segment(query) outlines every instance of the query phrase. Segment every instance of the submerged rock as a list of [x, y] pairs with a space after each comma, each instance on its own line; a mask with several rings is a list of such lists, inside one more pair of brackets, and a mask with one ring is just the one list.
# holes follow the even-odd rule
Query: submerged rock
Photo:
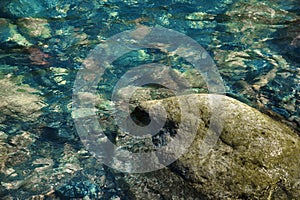
[[78, 198], [93, 199], [98, 199], [99, 197], [98, 193], [100, 193], [100, 191], [98, 187], [94, 184], [88, 181], [76, 180], [72, 180], [68, 185], [64, 185], [56, 190], [56, 196], [60, 197], [62, 199]]
[[2, 48], [5, 47], [20, 47], [18, 46], [25, 47], [33, 45], [23, 36], [18, 32], [17, 27], [16, 25], [12, 24], [9, 20], [2, 18], [0, 18], [0, 43]]
[[20, 18], [22, 19], [18, 19], [17, 23], [19, 26], [19, 28], [21, 31], [22, 32], [30, 37], [43, 38], [41, 39], [50, 38], [51, 36], [51, 30], [47, 20], [46, 19], [38, 18]]
[[25, 85], [19, 86], [14, 83], [8, 79], [0, 79], [0, 99], [1, 97], [0, 106], [0, 111], [1, 115], [14, 118], [23, 121], [35, 121], [41, 114], [41, 110], [45, 105], [42, 100], [42, 98], [33, 93], [37, 93], [38, 91]]
[[[168, 120], [172, 121], [176, 124], [180, 124], [187, 116], [189, 121], [200, 120], [197, 132], [192, 144], [186, 153], [181, 156], [178, 160], [169, 167], [174, 173], [186, 180], [186, 184], [192, 186], [199, 194], [203, 194], [210, 199], [295, 199], [300, 196], [300, 172], [299, 168], [300, 160], [300, 138], [292, 129], [249, 106], [234, 99], [224, 96], [218, 95], [195, 94], [191, 95], [181, 96], [158, 100], [142, 102], [139, 107], [144, 111], [148, 111], [150, 107], [158, 103], [164, 106], [168, 114]], [[210, 121], [214, 121], [223, 122], [223, 127], [218, 141], [204, 157], [201, 151], [205, 137], [209, 132]], [[215, 107], [210, 107], [207, 99], [218, 99], [222, 101], [221, 110], [215, 119], [211, 119], [212, 112]], [[185, 116], [173, 108], [178, 106], [178, 99], [185, 102], [187, 115]], [[189, 135], [192, 127], [183, 125], [183, 135]], [[167, 193], [165, 197], [172, 197], [172, 194]], [[172, 173], [168, 177], [173, 180]], [[217, 132], [218, 128], [211, 130]]]
[[[0, 199], [68, 199], [73, 197], [91, 199], [108, 199], [113, 196], [117, 196], [117, 187], [113, 182], [113, 177], [105, 171], [101, 163], [97, 162], [88, 152], [81, 148], [82, 146], [73, 140], [69, 143], [61, 140], [58, 136], [60, 128], [56, 129], [45, 126], [43, 122], [41, 109], [45, 107], [44, 99], [37, 94], [39, 91], [32, 88], [27, 85], [19, 85], [9, 78], [0, 79], [0, 151]], [[57, 68], [52, 70], [62, 73], [66, 71], [62, 69]], [[54, 132], [58, 129], [58, 133]], [[24, 124], [29, 126], [22, 126]]]

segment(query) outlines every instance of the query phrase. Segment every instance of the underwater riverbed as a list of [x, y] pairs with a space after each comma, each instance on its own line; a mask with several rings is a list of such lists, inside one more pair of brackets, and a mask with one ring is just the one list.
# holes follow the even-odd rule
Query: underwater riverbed
[[[290, 127], [288, 133], [300, 134], [300, 6], [298, 0], [248, 0], [244, 1], [236, 0], [191, 1], [181, 0], [153, 1], [124, 0], [87, 1], [81, 0], [5, 0], [0, 2], [0, 190], [0, 199], [154, 199], [237, 199], [296, 199], [297, 181], [291, 186], [284, 186], [289, 184], [288, 177], [271, 177], [268, 182], [251, 183], [252, 179], [245, 178], [244, 190], [249, 192], [239, 192], [232, 186], [218, 188], [221, 192], [212, 192], [215, 185], [209, 186], [205, 183], [226, 173], [216, 159], [215, 168], [204, 169], [205, 175], [190, 174], [187, 167], [183, 173], [182, 168], [190, 165], [183, 159], [175, 164], [152, 173], [138, 174], [123, 173], [104, 165], [89, 152], [83, 138], [79, 136], [74, 123], [73, 102], [74, 83], [78, 72], [85, 67], [89, 69], [92, 60], [87, 60], [89, 53], [112, 37], [121, 32], [141, 28], [136, 37], [144, 37], [149, 27], [165, 28], [174, 30], [194, 40], [206, 50], [215, 64], [224, 86], [224, 95], [238, 100], [269, 116], [271, 120], [277, 121]], [[85, 93], [82, 101], [92, 98], [96, 101], [96, 114], [104, 129], [104, 133], [112, 142], [130, 146], [133, 138], [128, 138], [126, 134], [118, 129], [114, 120], [114, 106], [111, 101], [115, 85], [126, 72], [145, 64], [154, 63], [163, 64], [172, 68], [172, 77], [179, 81], [175, 84], [182, 86], [180, 80], [188, 80], [189, 88], [184, 94], [206, 94], [210, 92], [201, 74], [188, 62], [175, 54], [190, 54], [189, 49], [171, 49], [171, 42], [181, 43], [172, 40], [167, 43], [156, 44], [153, 49], [149, 48], [134, 49], [118, 58], [103, 72], [103, 77], [96, 87], [97, 95]], [[139, 102], [167, 98], [175, 95], [166, 88], [149, 84], [131, 99], [131, 103], [135, 105]], [[165, 145], [176, 133], [177, 125], [171, 121], [151, 140], [155, 148]], [[253, 171], [273, 170], [271, 165], [260, 163], [249, 154], [249, 161], [231, 161], [243, 163], [244, 168], [255, 166]], [[272, 148], [298, 144], [298, 140], [293, 134], [291, 141], [296, 141], [291, 144], [272, 135], [265, 134], [265, 137], [273, 138]], [[163, 73], [158, 72], [152, 76], [161, 77], [160, 81], [168, 84], [169, 78]], [[230, 148], [243, 152], [238, 146], [221, 137]], [[255, 129], [256, 125], [250, 121], [240, 125], [244, 127], [252, 126], [244, 131]], [[285, 174], [285, 165], [278, 162], [278, 174]], [[139, 123], [146, 113], [134, 110]], [[121, 96], [133, 89], [127, 86], [122, 89]], [[293, 154], [289, 152], [280, 154], [288, 157]], [[236, 118], [232, 124], [238, 124], [240, 120]], [[296, 153], [292, 155], [298, 160], [300, 155]], [[230, 175], [221, 181], [232, 179]], [[237, 116], [248, 116], [242, 112]], [[112, 153], [103, 149], [104, 154]], [[110, 49], [115, 53], [120, 49]], [[139, 79], [138, 74], [131, 79]], [[273, 130], [271, 126], [266, 126], [268, 130]], [[86, 76], [87, 81], [94, 78]], [[239, 177], [233, 180], [241, 181]], [[255, 191], [268, 191], [260, 193]]]

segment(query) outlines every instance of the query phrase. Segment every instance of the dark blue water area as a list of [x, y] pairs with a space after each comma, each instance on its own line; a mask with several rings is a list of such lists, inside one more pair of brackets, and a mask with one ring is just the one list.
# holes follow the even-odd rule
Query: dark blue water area
[[299, 1], [297, 0], [291, 0], [287, 1], [279, 0], [277, 1], [280, 6], [281, 9], [293, 12], [299, 14], [300, 14]]
[[299, 67], [300, 60], [300, 56], [299, 39], [295, 39], [300, 32], [300, 22], [295, 21], [297, 22], [291, 22], [287, 27], [279, 29], [275, 34], [274, 32], [274, 39], [270, 42], [270, 46], [277, 50], [279, 53], [288, 59], [292, 62], [297, 66]]

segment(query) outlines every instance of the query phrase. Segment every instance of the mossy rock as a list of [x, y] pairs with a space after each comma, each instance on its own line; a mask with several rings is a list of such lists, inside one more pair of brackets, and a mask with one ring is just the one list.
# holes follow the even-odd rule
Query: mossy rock
[[[152, 106], [157, 103], [162, 104], [168, 113], [168, 120], [174, 121], [174, 123], [179, 124], [186, 120], [199, 120], [199, 124], [196, 135], [192, 143], [187, 152], [180, 157], [170, 168], [181, 176], [199, 192], [206, 195], [211, 199], [297, 199], [300, 195], [300, 139], [296, 132], [284, 124], [275, 120], [251, 107], [227, 96], [208, 94], [195, 94], [183, 96], [173, 97], [161, 100], [147, 101], [140, 104], [140, 108], [147, 111]], [[204, 156], [201, 150], [204, 144], [204, 138], [212, 131], [219, 132], [214, 135], [220, 134], [219, 140], [214, 144]], [[174, 105], [178, 107], [178, 102], [184, 102], [184, 108], [188, 115], [179, 114], [178, 109], [174, 109]], [[208, 129], [212, 121], [221, 123], [219, 129]], [[182, 125], [187, 136], [192, 131], [189, 126]], [[209, 103], [211, 99], [213, 104]]]

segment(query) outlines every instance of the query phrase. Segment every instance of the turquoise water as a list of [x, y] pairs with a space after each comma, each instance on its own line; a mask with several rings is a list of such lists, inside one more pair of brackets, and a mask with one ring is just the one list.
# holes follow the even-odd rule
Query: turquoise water
[[[43, 114], [33, 123], [20, 122], [14, 119], [7, 118], [0, 130], [8, 133], [12, 136], [19, 135], [21, 130], [37, 133], [38, 139], [29, 149], [32, 153], [27, 161], [20, 164], [8, 163], [9, 168], [16, 168], [18, 176], [9, 176], [2, 171], [0, 178], [2, 182], [9, 183], [27, 179], [33, 170], [31, 162], [45, 154], [53, 160], [52, 171], [53, 175], [61, 170], [60, 164], [64, 163], [60, 157], [67, 146], [75, 151], [80, 149], [80, 143], [71, 117], [72, 91], [76, 74], [91, 50], [116, 34], [142, 26], [168, 28], [189, 36], [207, 50], [214, 61], [224, 82], [227, 95], [240, 100], [275, 118], [283, 121], [299, 131], [300, 123], [300, 10], [299, 2], [295, 0], [284, 1], [278, 0], [261, 1], [255, 0], [242, 1], [236, 0], [191, 1], [181, 0], [155, 1], [151, 0], [144, 1], [132, 0], [124, 1], [112, 0], [102, 1], [66, 0], [16, 0], [12, 1], [4, 0], [0, 4], [0, 79], [9, 77], [17, 84], [26, 84], [39, 91], [35, 93], [44, 98]], [[118, 186], [111, 171], [102, 166], [96, 170], [91, 162], [84, 170], [74, 170], [74, 173], [58, 183], [56, 177], [49, 180], [48, 185], [46, 178], [41, 183], [46, 189], [41, 187], [21, 186], [17, 188], [4, 186], [0, 186], [0, 198], [6, 196], [23, 199], [61, 188], [66, 191], [65, 181], [73, 187], [78, 182], [82, 182], [81, 186], [91, 198], [96, 198], [90, 191], [98, 190], [103, 192], [102, 200], [117, 197], [126, 199], [127, 192]], [[116, 60], [113, 67], [105, 71], [103, 79], [98, 85], [98, 92], [104, 99], [109, 99], [116, 83], [125, 72], [139, 65], [156, 62], [168, 64], [184, 74], [191, 66], [182, 59], [171, 57], [161, 51], [149, 49], [141, 51], [133, 51]], [[88, 181], [91, 176], [107, 177], [101, 187]], [[197, 84], [192, 89], [197, 93], [208, 92]], [[100, 115], [109, 118], [109, 114], [104, 111]], [[47, 150], [43, 150], [38, 146], [44, 146]], [[79, 165], [86, 161], [78, 160]], [[40, 176], [50, 177], [49, 173]], [[189, 67], [179, 67], [185, 64]], [[28, 175], [23, 171], [29, 170]]]

